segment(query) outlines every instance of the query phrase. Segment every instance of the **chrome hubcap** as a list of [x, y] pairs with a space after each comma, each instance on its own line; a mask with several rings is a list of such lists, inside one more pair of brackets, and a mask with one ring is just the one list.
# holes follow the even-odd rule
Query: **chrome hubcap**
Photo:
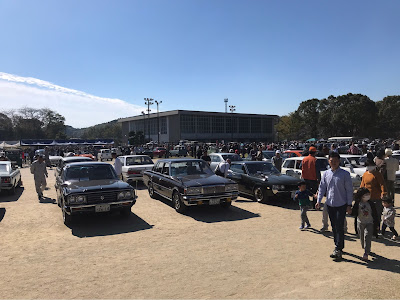
[[179, 198], [177, 194], [174, 195], [175, 208], [178, 209], [180, 208], [180, 203]]
[[255, 192], [255, 195], [257, 200], [261, 200], [263, 199], [263, 195], [261, 189], [259, 188], [257, 188]]

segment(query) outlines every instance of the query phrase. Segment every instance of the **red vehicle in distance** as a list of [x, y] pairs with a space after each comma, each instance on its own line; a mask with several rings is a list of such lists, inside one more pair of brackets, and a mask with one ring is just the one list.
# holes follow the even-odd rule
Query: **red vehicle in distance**
[[157, 148], [154, 148], [153, 153], [153, 157], [157, 157], [158, 156], [160, 158], [165, 157], [166, 151], [167, 151], [166, 148], [159, 147], [155, 147]]

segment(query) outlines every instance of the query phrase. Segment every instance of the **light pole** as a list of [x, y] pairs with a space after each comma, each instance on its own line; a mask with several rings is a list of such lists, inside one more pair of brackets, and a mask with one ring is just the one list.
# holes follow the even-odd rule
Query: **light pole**
[[231, 114], [231, 141], [233, 141], [233, 127], [234, 129], [233, 124], [233, 114], [236, 110], [236, 106], [232, 105], [229, 105], [230, 110]]
[[224, 99], [225, 105], [225, 113], [227, 113], [227, 108], [228, 98], [226, 98]]
[[143, 111], [141, 112], [143, 116], [143, 123], [144, 121], [143, 126], [143, 135], [145, 139], [145, 126], [146, 128], [145, 123], [145, 112]]
[[160, 132], [159, 117], [159, 104], [163, 103], [161, 102], [163, 101], [159, 101], [155, 100], [155, 102], [157, 106], [157, 125], [158, 137], [157, 144], [159, 147], [160, 143]]
[[151, 98], [144, 98], [145, 102], [145, 103], [148, 107], [147, 111], [148, 117], [148, 138], [150, 142], [150, 125], [149, 114], [151, 110], [150, 107], [150, 105], [155, 104], [152, 101], [154, 100]]

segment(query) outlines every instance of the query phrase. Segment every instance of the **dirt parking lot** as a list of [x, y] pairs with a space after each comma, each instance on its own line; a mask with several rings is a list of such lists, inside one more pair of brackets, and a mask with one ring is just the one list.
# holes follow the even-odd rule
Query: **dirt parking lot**
[[[139, 186], [137, 203], [133, 206], [130, 218], [122, 218], [118, 213], [85, 217], [80, 217], [70, 228], [63, 225], [61, 211], [55, 203], [54, 172], [49, 170], [48, 189], [43, 193], [48, 197], [44, 203], [39, 203], [34, 190], [33, 178], [28, 168], [22, 168], [23, 186], [14, 196], [0, 194], [0, 279], [1, 287], [0, 298], [327, 298], [399, 298], [400, 286], [400, 242], [387, 239], [373, 240], [372, 250], [375, 254], [371, 262], [366, 263], [361, 260], [362, 251], [359, 240], [354, 234], [353, 219], [348, 218], [349, 232], [346, 236], [344, 261], [334, 262], [329, 256], [334, 247], [331, 233], [322, 234], [317, 231], [321, 226], [322, 211], [310, 211], [309, 218], [314, 229], [299, 231], [300, 213], [296, 205], [289, 201], [280, 201], [273, 205], [259, 204], [241, 196], [229, 210], [215, 207], [203, 207], [191, 209], [186, 215], [177, 214], [167, 201], [151, 199], [145, 187]], [[396, 228], [400, 231], [398, 218]], [[396, 208], [400, 200], [396, 197]]]

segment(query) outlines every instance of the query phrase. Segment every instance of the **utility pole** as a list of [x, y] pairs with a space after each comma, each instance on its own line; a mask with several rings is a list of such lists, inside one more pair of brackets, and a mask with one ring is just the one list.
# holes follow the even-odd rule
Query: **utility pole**
[[143, 116], [143, 129], [144, 143], [145, 141], [146, 133], [145, 126], [146, 128], [145, 119], [145, 112], [143, 111], [141, 112]]
[[225, 105], [225, 113], [227, 113], [227, 108], [228, 98], [226, 98], [224, 99]]
[[148, 138], [150, 142], [150, 125], [149, 114], [151, 110], [150, 107], [150, 105], [155, 104], [151, 101], [155, 100], [151, 98], [144, 98], [145, 102], [145, 103], [148, 107], [147, 111], [148, 119]]
[[233, 114], [236, 110], [236, 106], [232, 105], [229, 105], [230, 110], [231, 114], [231, 141], [233, 141], [233, 127], [234, 129], [233, 124]]
[[160, 143], [160, 131], [159, 116], [159, 104], [163, 103], [161, 102], [163, 101], [159, 101], [155, 100], [155, 102], [157, 106], [157, 125], [158, 137], [157, 144], [159, 147]]

